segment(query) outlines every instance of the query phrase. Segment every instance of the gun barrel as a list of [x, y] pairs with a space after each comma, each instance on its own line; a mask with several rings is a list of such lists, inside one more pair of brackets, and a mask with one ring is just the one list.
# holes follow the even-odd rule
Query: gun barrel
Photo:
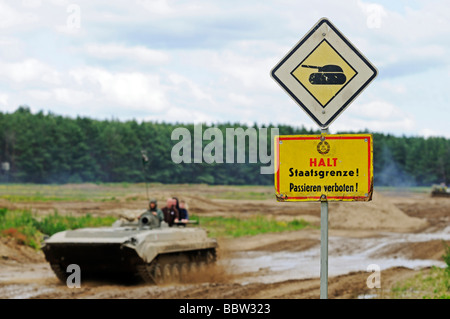
[[322, 67], [317, 66], [306, 65], [302, 65], [302, 67], [307, 68], [311, 68], [318, 69]]

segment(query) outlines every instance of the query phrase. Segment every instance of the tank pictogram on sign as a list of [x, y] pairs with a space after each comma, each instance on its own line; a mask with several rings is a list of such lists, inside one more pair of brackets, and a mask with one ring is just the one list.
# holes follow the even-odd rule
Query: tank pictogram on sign
[[309, 77], [309, 82], [314, 85], [343, 85], [346, 81], [346, 77], [341, 67], [337, 65], [325, 65], [321, 67], [320, 66], [302, 65], [303, 68], [309, 68], [318, 69], [318, 72], [312, 73]]

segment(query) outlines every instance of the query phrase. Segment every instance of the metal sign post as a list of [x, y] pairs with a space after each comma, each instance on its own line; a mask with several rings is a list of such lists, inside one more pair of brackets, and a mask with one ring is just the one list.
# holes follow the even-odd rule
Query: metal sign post
[[[328, 201], [326, 195], [322, 195], [321, 198], [321, 223], [320, 221], [321, 236], [320, 267], [320, 299], [328, 299]], [[327, 128], [321, 130], [322, 134], [329, 134], [329, 129]]]
[[321, 231], [321, 243], [320, 262], [321, 260], [320, 267], [320, 299], [328, 299], [328, 202], [325, 195], [321, 203], [321, 221], [320, 225]]

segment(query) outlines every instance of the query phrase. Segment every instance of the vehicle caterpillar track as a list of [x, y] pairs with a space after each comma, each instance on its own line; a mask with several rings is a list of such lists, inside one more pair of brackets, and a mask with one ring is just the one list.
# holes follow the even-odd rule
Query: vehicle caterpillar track
[[215, 250], [210, 249], [205, 251], [187, 254], [185, 253], [180, 254], [180, 253], [165, 255], [161, 255], [149, 264], [148, 263], [144, 263], [136, 265], [136, 275], [146, 282], [151, 283], [160, 284], [178, 282], [188, 282], [193, 275], [204, 272], [207, 266], [214, 263], [216, 261]]

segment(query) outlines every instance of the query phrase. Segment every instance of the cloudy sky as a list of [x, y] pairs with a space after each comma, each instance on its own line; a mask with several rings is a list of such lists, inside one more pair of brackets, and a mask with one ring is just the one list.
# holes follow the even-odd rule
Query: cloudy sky
[[20, 0], [16, 1], [0, 1], [0, 110], [11, 113], [20, 105], [28, 105], [33, 112], [41, 110], [74, 117], [78, 115], [101, 119], [128, 119], [191, 123], [239, 122], [249, 124], [287, 124], [317, 129], [315, 124], [270, 77], [270, 71], [287, 52], [301, 39], [320, 18], [326, 17], [379, 69], [379, 75], [331, 126], [331, 132], [368, 129], [372, 131], [411, 136], [450, 136], [450, 2], [425, 0], [375, 1], [350, 0], [284, 1], [220, 1], [120, 0], [116, 1], [54, 0]]

